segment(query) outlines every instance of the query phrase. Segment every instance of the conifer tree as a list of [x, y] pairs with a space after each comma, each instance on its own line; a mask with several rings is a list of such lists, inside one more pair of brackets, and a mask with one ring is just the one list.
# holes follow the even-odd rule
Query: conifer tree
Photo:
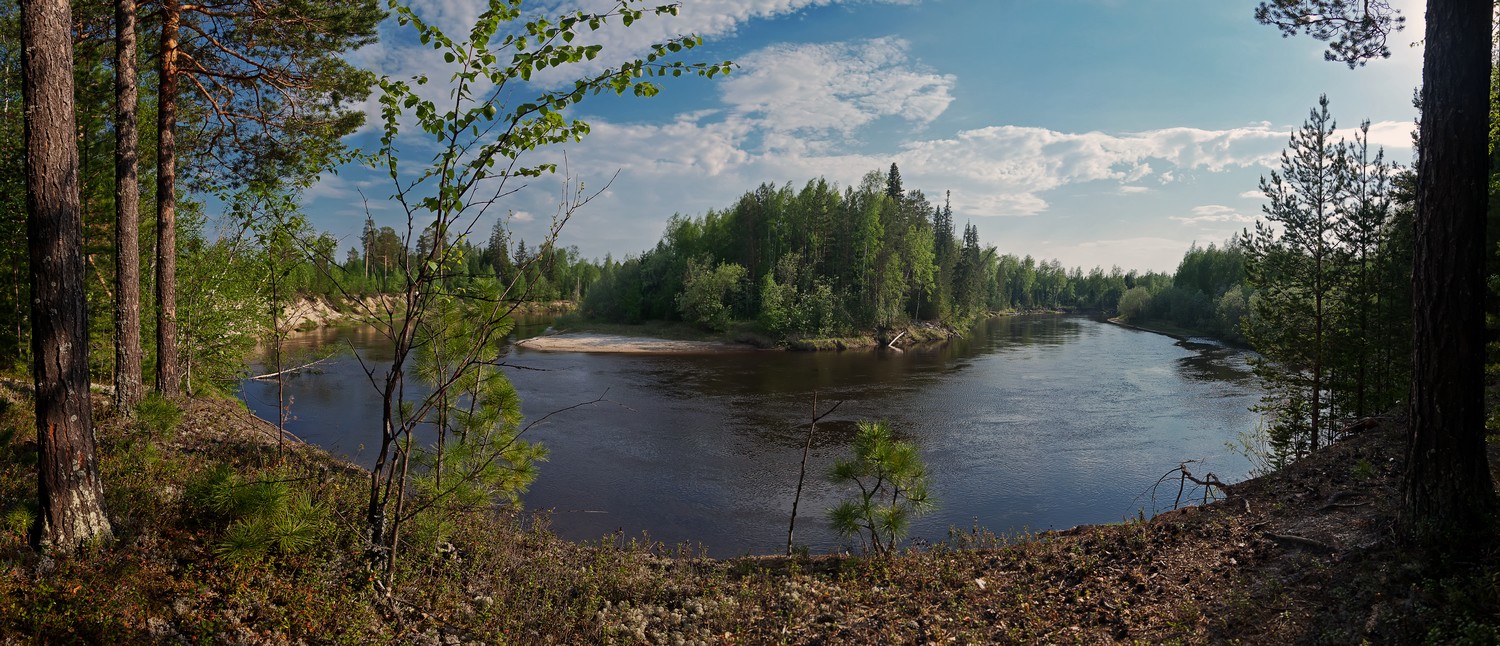
[[1273, 432], [1283, 435], [1281, 441], [1300, 452], [1317, 449], [1327, 421], [1327, 376], [1334, 289], [1342, 268], [1336, 234], [1339, 211], [1348, 188], [1344, 147], [1334, 139], [1335, 123], [1328, 110], [1328, 100], [1324, 95], [1303, 126], [1293, 133], [1281, 157], [1280, 170], [1261, 180], [1261, 189], [1269, 202], [1262, 207], [1267, 220], [1257, 222], [1254, 236], [1247, 235], [1247, 269], [1260, 294], [1255, 303], [1257, 317], [1245, 333], [1265, 359], [1256, 363], [1257, 373], [1271, 386], [1267, 408], [1300, 413], [1294, 417], [1283, 417]]
[[[1491, 111], [1494, 3], [1477, 0], [1427, 0], [1417, 170], [1412, 273], [1413, 363], [1406, 473], [1403, 478], [1403, 520], [1408, 532], [1437, 547], [1446, 535], [1484, 532], [1497, 503], [1484, 449], [1484, 328], [1485, 258], [1492, 251], [1484, 245], [1491, 154], [1486, 148]], [[1355, 67], [1370, 58], [1388, 56], [1387, 37], [1401, 28], [1404, 19], [1387, 3], [1352, 0], [1275, 0], [1258, 5], [1256, 19], [1277, 26], [1287, 36], [1301, 31], [1331, 43], [1326, 57]]]
[[187, 97], [204, 118], [189, 148], [219, 164], [228, 189], [259, 176], [279, 177], [290, 169], [302, 171], [334, 156], [340, 148], [339, 138], [356, 128], [364, 117], [344, 103], [368, 95], [372, 77], [346, 63], [344, 53], [375, 40], [376, 26], [385, 16], [374, 0], [323, 2], [236, 0], [210, 5], [184, 4], [177, 0], [163, 0], [159, 12], [156, 252], [156, 388], [169, 396], [182, 388], [177, 347], [176, 285], [179, 104]]
[[38, 484], [39, 512], [32, 533], [33, 545], [68, 553], [90, 540], [111, 538], [113, 529], [104, 511], [104, 493], [97, 466], [89, 391], [86, 297], [74, 98], [73, 53], [68, 0], [24, 0], [21, 4], [26, 204], [32, 298], [32, 340], [35, 414], [38, 448]]

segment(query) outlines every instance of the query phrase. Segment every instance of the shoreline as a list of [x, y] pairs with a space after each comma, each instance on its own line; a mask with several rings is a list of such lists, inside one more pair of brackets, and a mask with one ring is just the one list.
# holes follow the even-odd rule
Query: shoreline
[[563, 332], [524, 339], [515, 343], [515, 346], [539, 351], [558, 352], [637, 354], [714, 354], [755, 352], [761, 350], [750, 345], [713, 341], [693, 341], [631, 336], [590, 332]]
[[[640, 354], [708, 354], [768, 351], [809, 352], [850, 351], [872, 351], [884, 348], [899, 351], [914, 347], [943, 343], [968, 334], [946, 323], [934, 321], [919, 321], [902, 327], [841, 337], [816, 337], [787, 339], [776, 344], [753, 332], [737, 334], [733, 341], [707, 336], [695, 339], [668, 339], [651, 333], [649, 326], [641, 326], [640, 335], [633, 330], [616, 331], [621, 325], [605, 324], [606, 331], [594, 330], [585, 322], [578, 327], [519, 341], [515, 345], [541, 351], [563, 352]], [[994, 311], [967, 327], [972, 327], [980, 321], [1015, 316], [1068, 313], [1054, 310]]]

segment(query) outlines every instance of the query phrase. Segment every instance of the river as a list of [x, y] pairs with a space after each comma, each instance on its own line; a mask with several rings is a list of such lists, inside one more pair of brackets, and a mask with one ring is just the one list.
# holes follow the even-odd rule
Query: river
[[[888, 419], [899, 437], [916, 444], [929, 469], [938, 509], [913, 523], [911, 535], [931, 541], [977, 526], [1004, 533], [1068, 528], [1079, 524], [1115, 522], [1172, 505], [1177, 481], [1151, 496], [1154, 483], [1183, 460], [1199, 460], [1194, 474], [1213, 472], [1228, 482], [1242, 479], [1251, 464], [1225, 445], [1256, 424], [1257, 385], [1246, 364], [1246, 353], [1205, 341], [1183, 341], [1077, 316], [1031, 315], [989, 320], [964, 339], [903, 352], [871, 351], [804, 353], [774, 351], [715, 355], [640, 355], [553, 353], [509, 346], [505, 359], [528, 420], [583, 402], [604, 400], [555, 415], [526, 434], [551, 449], [524, 501], [529, 509], [552, 509], [552, 529], [565, 538], [590, 541], [612, 534], [700, 546], [715, 556], [782, 552], [814, 392], [823, 408], [842, 401], [836, 412], [818, 425], [799, 513], [797, 541], [817, 553], [853, 546], [830, 531], [822, 513], [844, 497], [824, 477], [835, 459], [848, 455], [855, 420]], [[357, 360], [348, 352], [288, 381], [290, 432], [360, 464], [372, 464], [379, 431], [379, 397]], [[373, 328], [332, 329], [299, 334], [287, 342], [295, 350], [352, 346], [381, 376], [390, 354]], [[275, 383], [246, 381], [240, 394], [258, 416], [276, 419]], [[518, 326], [520, 338], [542, 332], [545, 321]]]

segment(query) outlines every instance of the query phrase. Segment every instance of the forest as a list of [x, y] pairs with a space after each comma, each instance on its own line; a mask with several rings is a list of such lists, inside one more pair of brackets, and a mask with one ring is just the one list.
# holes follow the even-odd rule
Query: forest
[[743, 195], [732, 207], [693, 218], [674, 216], [656, 247], [620, 262], [608, 261], [582, 305], [584, 315], [612, 322], [634, 323], [649, 320], [683, 320], [708, 330], [723, 331], [734, 321], [752, 322], [773, 338], [838, 336], [915, 321], [941, 321], [961, 330], [993, 311], [1074, 308], [1096, 311], [1112, 310], [1123, 291], [1166, 279], [1117, 268], [1067, 271], [1057, 262], [999, 253], [994, 246], [980, 246], [978, 227], [968, 222], [958, 232], [950, 204], [934, 205], [920, 189], [905, 190], [897, 164], [887, 172], [869, 171], [858, 187], [840, 187], [823, 179], [809, 180], [801, 189], [765, 184]]

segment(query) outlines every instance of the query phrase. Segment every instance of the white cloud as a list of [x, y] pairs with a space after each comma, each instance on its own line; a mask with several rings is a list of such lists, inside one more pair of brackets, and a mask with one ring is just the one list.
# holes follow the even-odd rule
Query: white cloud
[[[921, 0], [691, 0], [679, 3], [677, 15], [659, 15], [649, 12], [627, 28], [618, 19], [598, 31], [587, 35], [588, 42], [601, 44], [615, 55], [634, 55], [646, 52], [650, 45], [681, 35], [695, 34], [706, 39], [732, 36], [741, 25], [751, 21], [790, 15], [810, 8], [841, 4], [853, 4], [872, 1], [887, 4], [917, 4]], [[567, 0], [543, 5], [543, 13], [556, 13], [563, 11], [605, 12], [618, 5], [618, 0]]]
[[[1370, 124], [1368, 138], [1372, 150], [1383, 147], [1388, 150], [1408, 150], [1412, 148], [1412, 135], [1416, 128], [1414, 122], [1404, 121], [1383, 121]], [[1341, 138], [1352, 142], [1357, 132], [1357, 128], [1339, 128], [1335, 133], [1335, 137]], [[1388, 151], [1387, 158], [1391, 157]]]
[[1191, 245], [1192, 240], [1188, 240], [1153, 236], [1139, 236], [1135, 237], [1089, 240], [1072, 244], [1054, 245], [1042, 245], [1038, 258], [1057, 258], [1067, 267], [1119, 266], [1127, 270], [1132, 269], [1143, 271], [1173, 271], [1183, 251]]
[[1265, 196], [1263, 192], [1257, 189], [1255, 190], [1249, 190], [1242, 192], [1238, 195], [1240, 198], [1256, 200], [1263, 200]]
[[1187, 224], [1234, 223], [1252, 223], [1257, 219], [1253, 216], [1242, 214], [1232, 207], [1215, 204], [1197, 206], [1191, 209], [1192, 216], [1174, 216], [1170, 219]]
[[738, 60], [741, 69], [724, 82], [721, 96], [731, 111], [772, 132], [836, 131], [846, 133], [882, 117], [900, 117], [919, 124], [927, 124], [939, 116], [951, 102], [955, 77], [912, 67], [907, 55], [908, 42], [897, 38], [879, 38], [855, 42], [777, 45], [756, 51]]
[[[845, 186], [856, 185], [864, 173], [898, 163], [908, 185], [935, 193], [951, 189], [953, 207], [962, 217], [1038, 215], [1048, 210], [1048, 194], [1066, 187], [1104, 181], [1118, 183], [1118, 193], [1139, 195], [1150, 189], [1126, 181], [1177, 182], [1184, 171], [1215, 172], [1272, 165], [1282, 145], [1283, 131], [1262, 124], [1226, 130], [1177, 128], [1131, 133], [1068, 133], [1043, 128], [996, 126], [959, 132], [954, 137], [914, 140], [887, 154], [858, 154], [825, 145], [813, 145], [793, 135], [765, 131], [765, 125], [730, 114], [703, 112], [681, 115], [666, 124], [624, 124], [595, 119], [590, 137], [570, 147], [574, 174], [593, 184], [621, 172], [613, 188], [636, 198], [620, 198], [621, 210], [652, 212], [663, 221], [672, 211], [693, 214], [728, 205], [738, 194], [761, 183], [803, 182], [821, 176]], [[1220, 212], [1200, 207], [1179, 221], [1196, 223], [1245, 221], [1230, 208]], [[634, 185], [658, 186], [653, 195], [641, 196]]]
[[975, 192], [954, 195], [955, 208], [977, 215], [1036, 215], [1047, 208], [1042, 194], [1067, 185], [1098, 181], [1133, 182], [1154, 175], [1162, 185], [1176, 180], [1181, 170], [1217, 172], [1251, 166], [1268, 166], [1277, 156], [1284, 134], [1260, 124], [1225, 130], [1174, 128], [1123, 134], [1061, 132], [1043, 128], [996, 126], [961, 132], [954, 138], [911, 142], [897, 158], [906, 176], [944, 181], [960, 180]]
[[514, 211], [509, 214], [510, 219], [515, 222], [531, 222], [535, 220], [535, 216], [530, 212], [522, 210], [523, 211]]

